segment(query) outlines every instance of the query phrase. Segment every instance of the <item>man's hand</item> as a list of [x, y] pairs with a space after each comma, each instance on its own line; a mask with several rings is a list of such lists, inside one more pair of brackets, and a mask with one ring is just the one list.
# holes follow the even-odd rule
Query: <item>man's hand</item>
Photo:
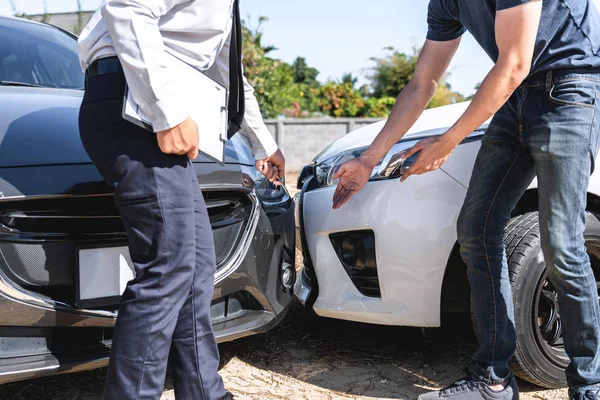
[[440, 168], [448, 159], [450, 155], [457, 145], [454, 140], [443, 134], [442, 136], [423, 139], [405, 152], [405, 158], [408, 158], [418, 152], [420, 152], [415, 161], [403, 175], [400, 180], [403, 182], [411, 175], [420, 175]]
[[282, 150], [277, 150], [274, 154], [266, 158], [261, 160], [257, 160], [255, 165], [257, 170], [267, 178], [271, 182], [278, 186], [282, 185], [285, 172], [285, 159], [281, 151]]
[[373, 168], [406, 133], [418, 119], [436, 92], [437, 84], [442, 78], [460, 43], [460, 38], [451, 41], [441, 42], [427, 41], [419, 57], [414, 74], [407, 86], [401, 92], [384, 127], [366, 151], [359, 158], [343, 164], [334, 177], [340, 179], [334, 195], [333, 208], [337, 210], [368, 182]]
[[369, 179], [374, 168], [368, 165], [360, 158], [356, 158], [341, 165], [338, 171], [334, 174], [333, 179], [340, 179], [333, 198], [333, 209], [338, 209], [348, 202], [351, 197], [365, 186]]
[[198, 127], [195, 121], [188, 117], [185, 121], [173, 128], [159, 132], [157, 134], [158, 143], [161, 151], [167, 154], [173, 154], [182, 155], [187, 154], [190, 159], [194, 159], [197, 158], [199, 151], [199, 138]]

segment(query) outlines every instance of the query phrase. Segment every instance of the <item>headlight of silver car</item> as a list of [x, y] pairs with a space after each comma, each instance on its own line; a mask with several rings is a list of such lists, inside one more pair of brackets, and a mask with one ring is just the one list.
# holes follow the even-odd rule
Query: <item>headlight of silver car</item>
[[[405, 155], [406, 150], [412, 147], [418, 141], [415, 140], [397, 143], [388, 153], [376, 166], [373, 170], [370, 180], [372, 181], [395, 178], [402, 176], [414, 161], [419, 153], [413, 155], [407, 159]], [[323, 161], [316, 166], [315, 171], [316, 178], [320, 187], [335, 186], [339, 181], [332, 178], [343, 163], [359, 157], [368, 147], [343, 152]]]

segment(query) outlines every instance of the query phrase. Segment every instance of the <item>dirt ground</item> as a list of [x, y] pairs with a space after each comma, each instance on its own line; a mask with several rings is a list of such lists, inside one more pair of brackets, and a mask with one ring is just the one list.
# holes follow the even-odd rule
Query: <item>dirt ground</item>
[[[227, 388], [241, 400], [297, 399], [301, 400], [366, 399], [416, 399], [420, 393], [447, 385], [460, 376], [462, 368], [474, 349], [474, 340], [467, 316], [449, 316], [443, 328], [426, 330], [407, 328], [375, 326], [321, 318], [304, 309], [294, 308], [288, 315], [282, 324], [266, 334], [249, 337], [221, 345], [223, 367], [221, 372]], [[105, 369], [9, 384], [0, 387], [0, 399], [13, 400], [101, 400]], [[539, 399], [555, 400], [568, 398], [565, 390], [543, 391], [521, 381], [522, 399], [530, 400]], [[171, 379], [167, 376], [166, 389], [160, 400], [175, 400]]]

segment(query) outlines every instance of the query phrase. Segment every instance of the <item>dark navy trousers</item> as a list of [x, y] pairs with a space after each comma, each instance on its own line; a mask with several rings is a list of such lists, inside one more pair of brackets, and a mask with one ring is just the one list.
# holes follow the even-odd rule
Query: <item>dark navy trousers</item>
[[176, 399], [181, 400], [218, 400], [226, 393], [218, 371], [219, 355], [210, 317], [210, 308], [216, 264], [213, 237], [205, 203], [191, 162], [186, 156], [168, 155], [160, 151], [155, 134], [124, 120], [122, 114], [125, 79], [122, 73], [96, 76], [88, 81], [79, 117], [80, 134], [85, 149], [107, 183], [114, 188], [114, 197], [127, 232], [131, 257], [135, 266], [136, 278], [128, 284], [120, 302], [107, 376], [104, 398], [108, 400], [158, 400], [163, 390], [168, 359], [172, 368]]

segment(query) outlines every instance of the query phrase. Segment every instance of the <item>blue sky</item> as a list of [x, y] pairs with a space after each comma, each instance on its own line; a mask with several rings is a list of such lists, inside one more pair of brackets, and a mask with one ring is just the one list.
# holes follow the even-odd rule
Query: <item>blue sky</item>
[[[372, 63], [368, 58], [386, 55], [385, 47], [391, 46], [401, 51], [410, 52], [414, 46], [422, 46], [427, 29], [426, 16], [428, 0], [241, 0], [242, 15], [252, 17], [251, 22], [256, 23], [258, 15], [270, 18], [264, 26], [264, 43], [275, 46], [279, 49], [273, 55], [291, 63], [297, 56], [305, 56], [308, 63], [320, 70], [319, 80], [336, 79], [346, 72], [365, 77]], [[449, 81], [455, 90], [467, 95], [472, 93], [476, 84], [482, 80], [493, 64], [468, 33], [449, 69], [450, 74]], [[14, 0], [19, 11], [30, 13], [39, 13], [43, 11], [43, 0]], [[47, 0], [49, 12], [73, 11], [76, 7], [76, 0]], [[85, 10], [96, 9], [102, 0], [81, 0]], [[12, 13], [8, 0], [0, 0], [0, 15]], [[600, 0], [594, 0], [595, 4], [600, 4]]]

